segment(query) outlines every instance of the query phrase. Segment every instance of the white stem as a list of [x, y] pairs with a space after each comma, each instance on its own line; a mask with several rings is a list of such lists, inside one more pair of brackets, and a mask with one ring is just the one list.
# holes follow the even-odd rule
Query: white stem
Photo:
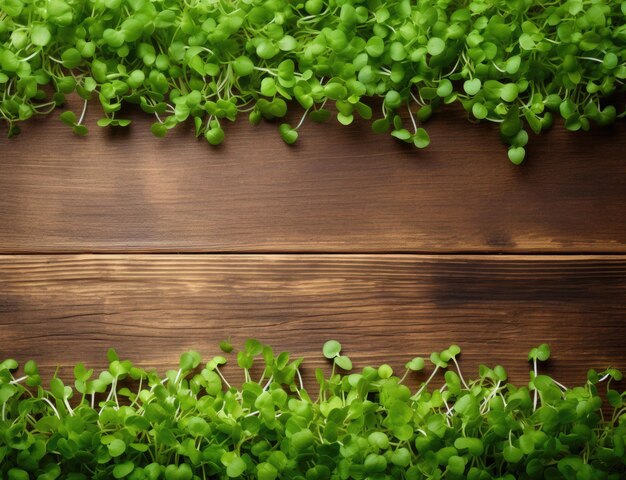
[[300, 121], [296, 127], [295, 126], [295, 130], [299, 129], [302, 125], [303, 124], [309, 110], [308, 108], [304, 113]]
[[[136, 404], [140, 394], [142, 387], [143, 377], [140, 377], [138, 390], [137, 393], [136, 397], [131, 404], [131, 407]], [[191, 395], [191, 390], [190, 393]]]
[[419, 396], [429, 383], [434, 377], [439, 368], [440, 367], [436, 366], [431, 375], [414, 396], [414, 398], [420, 397]]
[[597, 58], [583, 56], [579, 56], [576, 58], [585, 60], [594, 61], [599, 63], [603, 63], [603, 61]]
[[452, 357], [452, 360], [456, 367], [460, 378], [465, 388], [469, 390], [469, 387], [464, 379], [459, 365], [455, 357]]
[[297, 370], [296, 368], [296, 372], [299, 380], [300, 387], [302, 390], [304, 389], [303, 380], [301, 375], [298, 368]]
[[61, 418], [59, 413], [55, 406], [54, 406], [50, 400], [44, 397], [43, 400], [48, 403], [53, 410], [56, 415], [59, 419]]
[[24, 376], [9, 382], [10, 385], [19, 383], [24, 380], [28, 378], [28, 376]]
[[[536, 386], [535, 386], [534, 390], [533, 407], [533, 411], [536, 411], [538, 394]], [[535, 357], [533, 360], [534, 378], [536, 378], [537, 374], [537, 361]]]
[[74, 412], [69, 403], [67, 398], [64, 398], [64, 402], [66, 407], [67, 408], [70, 415], [70, 416], [74, 416]]
[[414, 92], [410, 92], [410, 94], [412, 98], [418, 105], [423, 106], [423, 103], [412, 93]]
[[414, 130], [414, 134], [417, 130], [417, 126], [413, 115], [411, 111], [409, 106], [407, 104], [407, 110], [412, 123]]
[[494, 63], [496, 62], [492, 62], [492, 64], [499, 72], [504, 73], [507, 71], [505, 70], [500, 68]]
[[485, 399], [480, 409], [480, 413], [483, 414], [487, 411], [490, 400], [497, 394], [501, 382], [499, 379], [498, 381], [494, 388], [490, 393]]
[[37, 50], [27, 57], [21, 59], [22, 62], [27, 61], [31, 59], [36, 56], [39, 52], [41, 50]]
[[87, 106], [87, 101], [85, 98], [83, 109], [80, 117], [77, 123], [77, 125], [81, 125], [83, 121], [86, 112]]
[[273, 378], [271, 375], [263, 389], [263, 391], [267, 391], [267, 390], [270, 386], [272, 382]]
[[218, 367], [214, 368], [222, 380], [227, 386], [230, 390], [231, 386], [227, 380], [224, 377], [220, 371]]

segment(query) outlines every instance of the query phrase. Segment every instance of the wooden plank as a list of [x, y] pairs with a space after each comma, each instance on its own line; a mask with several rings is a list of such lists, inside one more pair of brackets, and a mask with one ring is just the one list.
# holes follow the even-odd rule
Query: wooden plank
[[25, 125], [23, 134], [15, 139], [0, 138], [0, 252], [224, 252], [228, 251], [265, 252], [531, 252], [626, 253], [626, 161], [626, 121], [603, 131], [569, 133], [558, 127], [540, 139], [532, 135], [527, 161], [521, 168], [510, 165], [495, 126], [469, 124], [459, 109], [438, 114], [428, 126], [433, 144], [422, 152], [387, 137], [372, 134], [366, 121], [346, 128], [333, 123], [321, 125], [305, 122], [298, 145], [290, 147], [280, 141], [275, 125], [249, 126], [244, 119], [228, 127], [226, 144], [215, 150], [183, 128], [160, 141], [149, 133], [150, 119], [143, 114], [129, 113], [136, 122], [129, 130], [104, 131], [96, 127], [97, 108], [90, 108], [87, 122], [92, 131], [87, 138], [77, 138], [56, 119], [33, 120]]
[[193, 347], [207, 356], [218, 353], [217, 342], [229, 336], [238, 345], [251, 336], [307, 358], [305, 373], [310, 381], [314, 367], [323, 364], [319, 351], [325, 339], [338, 338], [357, 366], [387, 362], [397, 369], [408, 359], [457, 343], [462, 346], [464, 371], [475, 373], [479, 362], [505, 365], [515, 382], [525, 382], [529, 366], [524, 357], [531, 347], [546, 341], [553, 347], [553, 357], [548, 370], [564, 383], [583, 382], [587, 368], [626, 367], [626, 256], [547, 256], [287, 255], [30, 255], [22, 256], [0, 256], [0, 357], [35, 358], [51, 371], [57, 365], [67, 366], [82, 360], [93, 366], [103, 366], [107, 349], [115, 346], [121, 355], [143, 365], [164, 369], [176, 365], [178, 353]]

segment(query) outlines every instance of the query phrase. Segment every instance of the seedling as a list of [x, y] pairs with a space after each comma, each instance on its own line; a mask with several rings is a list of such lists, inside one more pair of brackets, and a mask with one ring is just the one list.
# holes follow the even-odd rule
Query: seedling
[[[249, 339], [238, 352], [229, 341], [219, 344], [230, 357], [216, 356], [204, 364], [198, 351], [183, 352], [178, 367], [161, 376], [120, 359], [114, 350], [108, 352], [109, 367], [98, 375], [80, 363], [74, 368], [74, 386], [56, 376], [43, 383], [35, 361], [26, 362], [18, 376], [19, 364], [10, 358], [0, 363], [0, 477], [15, 480], [38, 478], [86, 479], [91, 478], [192, 480], [205, 478], [274, 480], [280, 478], [500, 479], [539, 478], [620, 480], [626, 476], [626, 394], [610, 384], [622, 380], [622, 374], [613, 367], [601, 372], [590, 370], [585, 384], [567, 389], [537, 369], [551, 355], [547, 344], [532, 349], [528, 356], [533, 363], [530, 389], [540, 393], [533, 403], [529, 388], [508, 383], [505, 369], [481, 365], [478, 377], [463, 382], [457, 359], [461, 349], [456, 345], [430, 355], [433, 372], [414, 395], [388, 364], [335, 374], [335, 365], [346, 371], [353, 367], [334, 339], [323, 344], [323, 356], [334, 363], [329, 378], [318, 368], [319, 397], [312, 399], [300, 378], [301, 358], [292, 360], [287, 352], [275, 354], [270, 347]], [[235, 357], [246, 378], [241, 387], [229, 384], [218, 368]], [[406, 362], [407, 375], [427, 368], [422, 356]], [[441, 388], [427, 388], [436, 373], [445, 371]], [[252, 379], [251, 368], [255, 362], [264, 371], [258, 380]], [[604, 405], [598, 389], [605, 381], [608, 406]], [[612, 407], [612, 417], [603, 416]]]
[[[126, 127], [131, 121], [117, 117], [124, 104], [135, 104], [155, 119], [150, 131], [160, 138], [177, 125], [192, 120], [196, 136], [215, 146], [226, 140], [227, 124], [245, 113], [254, 125], [263, 119], [278, 120], [278, 133], [287, 144], [295, 143], [306, 117], [318, 122], [335, 118], [339, 124], [350, 125], [359, 116], [372, 122], [374, 132], [385, 132], [422, 150], [431, 140], [423, 125], [434, 111], [447, 104], [460, 103], [472, 120], [497, 122], [511, 163], [524, 162], [529, 130], [537, 134], [552, 127], [554, 114], [560, 115], [568, 131], [588, 130], [593, 122], [603, 127], [626, 115], [623, 104], [610, 105], [615, 93], [624, 92], [626, 36], [623, 31], [624, 3], [573, 0], [535, 3], [533, 9], [510, 3], [472, 0], [466, 4], [425, 0], [364, 3], [351, 0], [335, 4], [317, 0], [298, 2], [249, 2], [222, 0], [219, 8], [207, 8], [205, 2], [130, 0], [107, 0], [93, 8], [81, 1], [51, 0], [42, 3], [0, 0], [0, 118], [7, 123], [9, 137], [20, 133], [19, 123], [37, 115], [46, 115], [65, 103], [66, 96], [75, 92], [85, 103], [80, 116], [68, 110], [60, 118], [79, 136], [87, 133], [84, 117], [89, 99], [99, 102], [104, 115], [96, 124], [106, 128]], [[282, 121], [292, 107], [305, 110], [296, 127]], [[383, 100], [379, 112], [373, 112], [368, 103], [373, 96]]]

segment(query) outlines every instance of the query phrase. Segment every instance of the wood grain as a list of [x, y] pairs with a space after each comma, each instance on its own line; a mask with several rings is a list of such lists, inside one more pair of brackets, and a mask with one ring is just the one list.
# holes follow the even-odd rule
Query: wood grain
[[386, 135], [375, 136], [364, 121], [345, 129], [334, 122], [324, 125], [305, 123], [297, 146], [289, 147], [279, 139], [275, 125], [248, 126], [245, 119], [228, 126], [225, 146], [212, 148], [183, 128], [160, 141], [149, 134], [150, 119], [136, 112], [129, 113], [135, 122], [128, 130], [105, 131], [95, 127], [96, 107], [89, 109], [90, 136], [78, 139], [56, 119], [32, 120], [25, 125], [23, 134], [15, 139], [0, 138], [0, 252], [298, 252], [479, 252], [626, 253], [626, 160], [626, 121], [606, 130], [571, 134], [558, 127], [539, 139], [532, 135], [527, 161], [521, 168], [510, 165], [495, 126], [470, 124], [458, 109], [438, 114], [429, 125], [432, 145], [422, 152], [400, 144]]
[[51, 371], [57, 365], [67, 366], [82, 360], [93, 366], [104, 366], [106, 350], [111, 346], [135, 362], [162, 370], [176, 365], [177, 357], [184, 349], [196, 348], [206, 356], [218, 353], [217, 342], [229, 336], [239, 345], [250, 336], [270, 343], [277, 349], [305, 356], [309, 381], [314, 367], [322, 365], [320, 349], [325, 340], [337, 338], [358, 366], [388, 362], [398, 369], [408, 359], [457, 342], [462, 347], [465, 372], [475, 372], [478, 363], [503, 364], [517, 383], [527, 380], [526, 352], [541, 341], [550, 343], [554, 354], [548, 370], [564, 383], [584, 382], [586, 368], [626, 367], [626, 256], [558, 256], [292, 255], [29, 255], [0, 257], [0, 359], [10, 355], [22, 360], [34, 357]]

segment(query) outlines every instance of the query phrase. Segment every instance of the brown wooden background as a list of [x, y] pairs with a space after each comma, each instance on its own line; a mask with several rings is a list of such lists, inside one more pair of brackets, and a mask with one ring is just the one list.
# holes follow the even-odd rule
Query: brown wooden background
[[251, 127], [244, 122], [228, 126], [226, 144], [214, 149], [182, 128], [161, 141], [149, 134], [150, 119], [131, 113], [135, 123], [127, 130], [104, 131], [95, 127], [96, 108], [88, 116], [91, 134], [77, 139], [56, 119], [31, 120], [17, 139], [0, 138], [0, 357], [34, 358], [51, 370], [81, 361], [96, 367], [104, 365], [108, 346], [139, 363], [162, 370], [175, 365], [182, 350], [195, 347], [207, 356], [218, 352], [218, 341], [230, 336], [238, 344], [252, 336], [306, 357], [309, 367], [321, 365], [320, 349], [325, 339], [338, 338], [357, 365], [387, 362], [398, 368], [408, 359], [456, 343], [462, 346], [465, 369], [474, 371], [479, 363], [503, 364], [516, 382], [527, 379], [526, 351], [538, 343], [549, 342], [554, 352], [548, 370], [565, 383], [583, 382], [588, 367], [626, 366], [626, 123], [605, 130], [570, 134], [558, 126], [540, 139], [532, 135], [527, 161], [519, 168], [510, 164], [494, 126], [469, 124], [460, 110], [449, 110], [430, 121], [431, 147], [420, 152], [386, 137], [372, 134], [366, 122], [347, 127], [306, 123], [297, 146], [283, 145], [273, 124]]

